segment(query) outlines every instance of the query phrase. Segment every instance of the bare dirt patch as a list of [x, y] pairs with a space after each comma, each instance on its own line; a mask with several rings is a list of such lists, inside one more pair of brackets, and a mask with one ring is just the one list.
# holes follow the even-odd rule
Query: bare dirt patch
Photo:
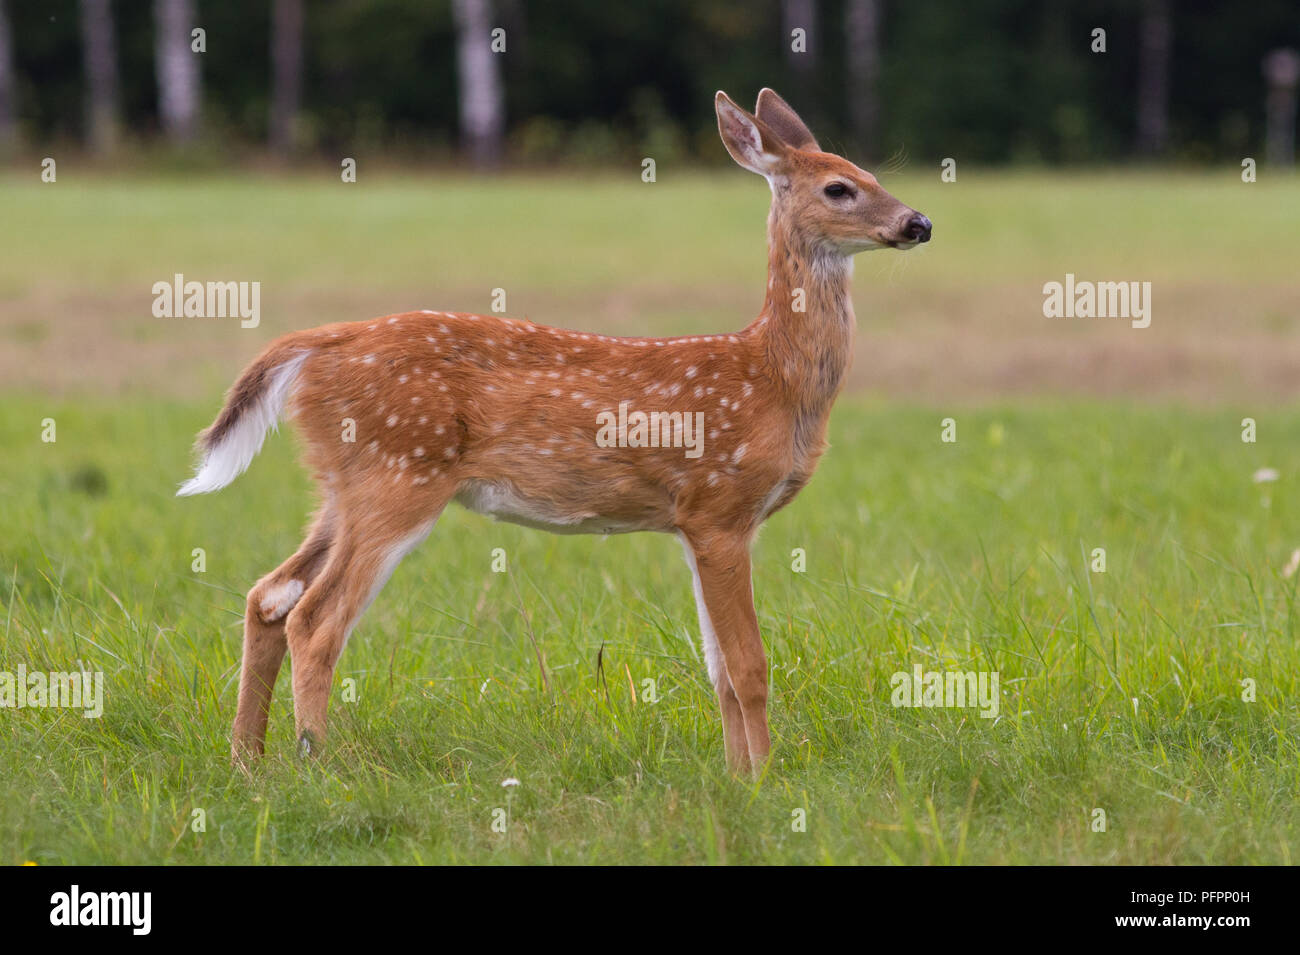
[[[1245, 288], [1204, 283], [1156, 283], [1151, 327], [1137, 330], [1124, 319], [1044, 319], [1040, 288], [1029, 285], [928, 289], [878, 284], [862, 276], [856, 286], [859, 338], [850, 387], [894, 398], [917, 400], [991, 399], [1006, 396], [1164, 397], [1200, 402], [1255, 399], [1288, 400], [1300, 391], [1300, 286], [1270, 285]], [[150, 312], [151, 297], [134, 288], [92, 293], [43, 284], [0, 301], [0, 380], [5, 390], [66, 396], [136, 394], [194, 398], [215, 394], [274, 336], [293, 329], [423, 307], [486, 311], [482, 289], [287, 289], [263, 297], [261, 326], [242, 330], [237, 319], [157, 319]], [[510, 312], [544, 323], [614, 334], [679, 333], [730, 330], [746, 325], [761, 303], [751, 287], [648, 287], [596, 294], [532, 292]]]

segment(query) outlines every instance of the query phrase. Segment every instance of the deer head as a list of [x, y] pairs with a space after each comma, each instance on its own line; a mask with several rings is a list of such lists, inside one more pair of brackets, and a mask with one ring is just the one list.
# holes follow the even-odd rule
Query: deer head
[[773, 192], [772, 226], [783, 229], [796, 246], [846, 257], [873, 248], [909, 249], [932, 238], [932, 222], [885, 191], [873, 175], [840, 156], [822, 151], [810, 130], [794, 110], [771, 89], [761, 90], [754, 115], [740, 107], [721, 90], [716, 94], [715, 103], [720, 134], [726, 148], [739, 165], [766, 178]]

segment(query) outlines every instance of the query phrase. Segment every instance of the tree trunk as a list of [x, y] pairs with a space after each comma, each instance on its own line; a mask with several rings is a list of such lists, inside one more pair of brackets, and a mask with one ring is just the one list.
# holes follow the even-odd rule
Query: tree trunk
[[463, 143], [475, 166], [492, 166], [500, 161], [505, 122], [504, 111], [504, 94], [497, 56], [491, 49], [491, 37], [493, 12], [491, 0], [453, 0], [452, 8], [458, 36], [457, 47], [460, 121]]
[[16, 89], [10, 27], [4, 0], [0, 0], [0, 153], [8, 152], [16, 146], [17, 137], [16, 104]]
[[1294, 49], [1284, 48], [1270, 52], [1263, 60], [1263, 70], [1269, 89], [1266, 101], [1266, 158], [1270, 164], [1279, 167], [1292, 167], [1295, 161], [1295, 132], [1297, 113], [1297, 87], [1300, 83], [1300, 55]]
[[290, 153], [296, 144], [297, 122], [302, 89], [303, 39], [304, 12], [302, 0], [274, 0], [271, 48], [273, 83], [269, 134], [271, 149], [282, 155]]
[[[813, 94], [817, 76], [816, 63], [819, 56], [820, 37], [817, 32], [818, 9], [816, 0], [781, 0], [782, 26], [782, 41], [790, 79], [788, 88], [779, 90], [813, 128], [823, 127], [826, 119], [825, 112], [821, 107], [822, 98]], [[797, 28], [802, 30], [802, 49], [796, 49], [793, 33]]]
[[193, 0], [155, 0], [155, 50], [160, 119], [165, 133], [174, 144], [183, 144], [192, 141], [198, 130], [200, 114], [200, 82], [199, 58], [202, 54], [191, 51], [191, 31], [197, 26]]
[[848, 0], [845, 16], [845, 32], [848, 87], [846, 91], [850, 129], [856, 145], [862, 151], [864, 159], [879, 159], [881, 154], [879, 135], [879, 107], [878, 84], [880, 64], [880, 0]]
[[[796, 74], [806, 74], [812, 72], [817, 52], [814, 42], [817, 16], [816, 0], [782, 0], [783, 38], [788, 64]], [[795, 50], [793, 32], [797, 29], [803, 29], [804, 46], [802, 51]]]
[[1137, 117], [1137, 152], [1144, 156], [1155, 156], [1164, 151], [1167, 142], [1169, 75], [1172, 41], [1172, 24], [1169, 0], [1145, 0], [1140, 30]]
[[120, 119], [116, 41], [110, 0], [81, 0], [81, 21], [85, 83], [86, 135], [91, 148], [94, 152], [102, 155], [110, 153], [116, 147], [120, 132]]

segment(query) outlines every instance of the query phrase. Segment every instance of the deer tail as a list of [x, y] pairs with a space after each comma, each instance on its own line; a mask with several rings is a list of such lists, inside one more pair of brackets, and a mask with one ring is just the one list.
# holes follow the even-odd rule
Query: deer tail
[[228, 393], [222, 410], [212, 425], [200, 433], [196, 446], [200, 459], [195, 475], [179, 487], [176, 496], [186, 496], [216, 491], [228, 485], [246, 470], [261, 448], [268, 431], [276, 428], [285, 405], [293, 392], [300, 370], [313, 349], [314, 339], [311, 333], [299, 333], [282, 337], [270, 345], [239, 377]]

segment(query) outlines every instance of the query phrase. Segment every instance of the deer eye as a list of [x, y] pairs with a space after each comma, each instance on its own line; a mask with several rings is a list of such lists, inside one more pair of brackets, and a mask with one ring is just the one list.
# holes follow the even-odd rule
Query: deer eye
[[824, 190], [826, 196], [836, 199], [841, 198], [849, 194], [850, 190], [845, 184], [838, 182], [834, 182], [827, 185]]

